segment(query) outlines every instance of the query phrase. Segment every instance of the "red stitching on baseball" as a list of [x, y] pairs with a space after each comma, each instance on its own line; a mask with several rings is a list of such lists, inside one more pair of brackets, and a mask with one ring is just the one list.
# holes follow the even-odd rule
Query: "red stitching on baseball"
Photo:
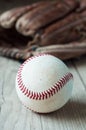
[[25, 85], [23, 84], [21, 72], [22, 72], [22, 70], [26, 63], [28, 63], [28, 61], [30, 61], [37, 57], [41, 56], [50, 55], [48, 54], [41, 54], [30, 58], [22, 64], [18, 72], [17, 77], [18, 86], [21, 92], [29, 98], [35, 100], [43, 100], [49, 98], [58, 92], [59, 92], [59, 90], [63, 88], [66, 83], [71, 79], [73, 78], [73, 75], [70, 73], [65, 74], [63, 77], [50, 88], [47, 90], [43, 92], [34, 92], [25, 87]]

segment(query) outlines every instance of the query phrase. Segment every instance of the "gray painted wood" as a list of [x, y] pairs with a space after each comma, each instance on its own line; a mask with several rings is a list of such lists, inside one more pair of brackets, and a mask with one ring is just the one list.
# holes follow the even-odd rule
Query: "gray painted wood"
[[20, 65], [20, 63], [16, 61], [2, 57], [0, 57], [0, 130], [86, 130], [86, 91], [85, 87], [86, 83], [86, 60], [85, 58], [77, 60], [71, 62], [67, 62], [67, 64], [69, 67], [74, 76], [74, 85], [71, 99], [70, 100], [64, 107], [57, 111], [49, 114], [38, 114], [31, 111], [25, 108], [21, 103], [17, 96], [15, 88], [15, 82], [16, 74]]

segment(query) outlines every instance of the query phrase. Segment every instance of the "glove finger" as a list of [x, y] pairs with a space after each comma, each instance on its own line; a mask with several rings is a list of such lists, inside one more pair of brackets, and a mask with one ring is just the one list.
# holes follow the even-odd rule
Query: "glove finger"
[[79, 56], [83, 54], [86, 54], [86, 41], [81, 42], [83, 43], [79, 42], [76, 42], [64, 45], [54, 45], [42, 47], [38, 47], [34, 53], [33, 51], [33, 55], [44, 54], [42, 53], [51, 54], [55, 56], [56, 56], [61, 59], [64, 60], [72, 58]]
[[70, 0], [70, 2], [67, 0], [66, 0], [63, 2], [64, 1], [50, 2], [45, 5], [41, 5], [43, 6], [37, 8], [30, 12], [29, 12], [21, 17], [17, 22], [16, 27], [17, 31], [18, 31], [24, 35], [29, 35], [33, 36], [35, 32], [41, 28], [45, 28], [43, 27], [50, 25], [48, 24], [52, 24], [52, 22], [56, 22], [55, 21], [60, 19], [64, 17], [66, 15], [73, 11], [78, 5], [78, 3], [72, 0]]
[[43, 31], [41, 35], [41, 40], [39, 44], [41, 45], [56, 44], [63, 43], [61, 44], [69, 42], [76, 40], [79, 40], [82, 36], [86, 27], [86, 10], [82, 11], [84, 12], [78, 13], [73, 12], [75, 13], [73, 13], [61, 20], [56, 22], [56, 23], [53, 24], [48, 27], [46, 27]]
[[[26, 14], [19, 18], [16, 24], [16, 28], [18, 32], [22, 33], [24, 35], [28, 32], [28, 28], [27, 27], [30, 21], [34, 19], [34, 18], [38, 18], [36, 17], [41, 14], [39, 13], [49, 8], [51, 4], [51, 2], [47, 3], [49, 2], [46, 2], [42, 4], [36, 8], [34, 8], [31, 12], [27, 12]], [[29, 31], [31, 31], [30, 29]]]
[[13, 25], [14, 27], [14, 25], [18, 18], [24, 14], [28, 11], [30, 11], [37, 7], [37, 6], [41, 6], [39, 5], [45, 2], [40, 2], [30, 5], [22, 7], [15, 8], [7, 11], [1, 14], [0, 19], [0, 25], [5, 28], [11, 28]]

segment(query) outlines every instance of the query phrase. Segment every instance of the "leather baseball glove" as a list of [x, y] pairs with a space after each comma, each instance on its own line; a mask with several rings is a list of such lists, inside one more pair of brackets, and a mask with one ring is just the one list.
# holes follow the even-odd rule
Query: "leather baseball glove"
[[0, 15], [0, 55], [8, 56], [8, 57], [25, 60], [31, 56], [32, 56], [44, 53], [48, 53], [56, 56], [62, 59], [63, 60], [76, 57], [86, 53], [86, 0], [80, 0], [82, 1], [74, 0], [59, 0], [57, 1], [52, 1], [54, 2], [49, 1], [45, 1], [34, 3], [31, 5], [15, 8], [7, 11]]

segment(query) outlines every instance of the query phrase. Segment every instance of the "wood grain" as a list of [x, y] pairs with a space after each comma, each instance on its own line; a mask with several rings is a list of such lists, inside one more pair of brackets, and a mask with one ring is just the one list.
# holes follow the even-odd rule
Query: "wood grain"
[[9, 59], [3, 58], [5, 57], [0, 57], [0, 130], [43, 130], [86, 130], [86, 58], [76, 60], [67, 62], [65, 62], [69, 67], [74, 76], [74, 85], [71, 99], [70, 100], [64, 107], [57, 111], [49, 114], [38, 114], [31, 111], [25, 108], [21, 103], [17, 96], [15, 88], [15, 80], [16, 74], [20, 65], [20, 63], [16, 61]]

